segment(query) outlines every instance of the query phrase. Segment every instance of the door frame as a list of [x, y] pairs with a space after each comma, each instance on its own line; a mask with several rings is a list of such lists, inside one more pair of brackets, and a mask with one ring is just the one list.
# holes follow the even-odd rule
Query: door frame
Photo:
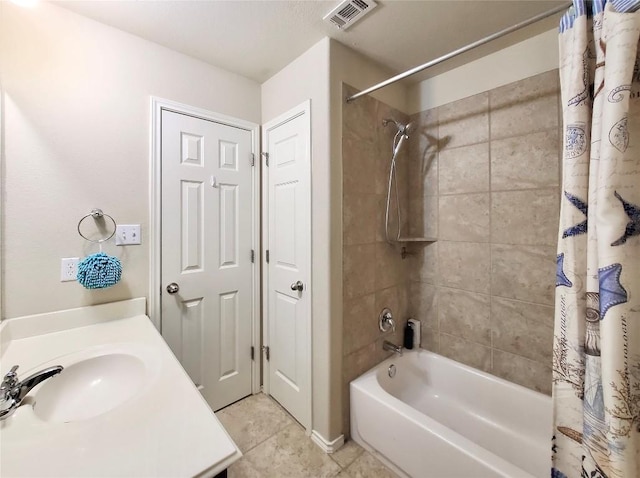
[[161, 183], [162, 166], [161, 161], [161, 119], [163, 111], [169, 111], [238, 128], [251, 132], [251, 152], [254, 158], [254, 165], [252, 169], [252, 192], [253, 196], [252, 219], [252, 248], [256, 254], [252, 270], [252, 292], [253, 302], [251, 324], [251, 344], [256, 352], [251, 363], [251, 381], [253, 394], [260, 392], [260, 373], [262, 365], [262, 354], [259, 353], [261, 336], [260, 332], [261, 294], [260, 280], [261, 276], [261, 262], [259, 258], [261, 247], [260, 222], [261, 175], [260, 146], [260, 125], [255, 123], [158, 97], [150, 96], [151, 112], [149, 194], [149, 272], [149, 289], [148, 314], [157, 330], [162, 334], [161, 303], [161, 203], [162, 198]]
[[[267, 153], [269, 131], [304, 114], [306, 118], [305, 124], [307, 140], [306, 153], [309, 159], [309, 171], [307, 196], [309, 207], [309, 238], [308, 242], [309, 252], [306, 265], [308, 272], [307, 285], [304, 290], [308, 295], [308, 301], [306, 311], [309, 321], [307, 329], [307, 371], [309, 380], [306, 403], [305, 422], [300, 424], [306, 429], [306, 435], [311, 435], [312, 429], [312, 390], [313, 386], [312, 361], [312, 296], [313, 292], [312, 281], [312, 250], [313, 244], [312, 237], [311, 184], [312, 160], [311, 139], [311, 100], [309, 99], [295, 107], [262, 124], [262, 151]], [[266, 251], [269, 247], [269, 182], [268, 167], [265, 163], [265, 172], [262, 176], [262, 244], [263, 248], [261, 256], [265, 263], [263, 285], [263, 300], [262, 304], [263, 324], [263, 344], [269, 347], [269, 270], [266, 264]], [[263, 377], [263, 392], [270, 395], [270, 380], [267, 360], [263, 353], [262, 367]], [[266, 160], [261, 153], [261, 163]]]

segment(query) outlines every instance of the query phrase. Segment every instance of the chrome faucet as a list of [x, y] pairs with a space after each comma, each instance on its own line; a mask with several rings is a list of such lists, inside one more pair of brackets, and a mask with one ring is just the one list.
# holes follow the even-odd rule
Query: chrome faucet
[[20, 404], [27, 394], [36, 386], [42, 382], [58, 374], [63, 370], [62, 366], [55, 366], [44, 369], [31, 375], [22, 381], [19, 381], [17, 374], [18, 365], [14, 365], [11, 369], [5, 376], [0, 387], [0, 420], [4, 420], [10, 416]]
[[383, 344], [383, 350], [387, 351], [391, 351], [402, 356], [403, 354], [403, 347], [400, 345], [396, 345], [384, 339]]

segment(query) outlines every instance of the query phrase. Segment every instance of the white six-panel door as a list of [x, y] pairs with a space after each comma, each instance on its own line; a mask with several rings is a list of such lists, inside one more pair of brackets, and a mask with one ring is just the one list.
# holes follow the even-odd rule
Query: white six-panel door
[[311, 332], [310, 299], [310, 224], [310, 111], [308, 103], [291, 112], [263, 126], [263, 149], [268, 159], [268, 166], [265, 170], [267, 194], [266, 209], [266, 248], [269, 252], [265, 295], [266, 327], [265, 342], [269, 348], [265, 385], [268, 393], [289, 411], [299, 422], [309, 429], [310, 425], [310, 395], [311, 385], [310, 368]]
[[[214, 411], [251, 393], [251, 364], [253, 281], [251, 260], [253, 208], [251, 159], [252, 135], [248, 130], [168, 111], [162, 111], [161, 126], [162, 190], [162, 273], [162, 335]], [[170, 294], [166, 288], [172, 284], [178, 285], [179, 291]]]

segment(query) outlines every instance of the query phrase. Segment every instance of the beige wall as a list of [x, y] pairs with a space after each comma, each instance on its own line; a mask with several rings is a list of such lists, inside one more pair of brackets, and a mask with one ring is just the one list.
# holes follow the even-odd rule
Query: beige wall
[[[0, 64], [2, 68], [5, 184], [3, 235], [4, 317], [12, 317], [148, 295], [149, 248], [148, 210], [150, 99], [152, 95], [196, 106], [249, 121], [260, 122], [260, 86], [254, 82], [75, 14], [46, 2], [41, 2], [33, 9], [20, 8], [8, 2], [0, 2]], [[77, 221], [95, 207], [100, 207], [119, 223], [141, 223], [143, 245], [124, 247], [107, 246], [106, 251], [121, 257], [124, 271], [122, 281], [111, 289], [89, 292], [74, 282], [59, 282], [60, 258], [86, 255], [94, 251], [76, 232]]]
[[538, 35], [468, 63], [442, 74], [413, 85], [408, 89], [406, 113], [412, 114], [442, 105], [548, 71], [558, 68], [559, 62], [559, 54], [557, 29], [555, 28]]
[[262, 122], [265, 123], [311, 98], [311, 130], [312, 144], [311, 173], [312, 269], [311, 273], [312, 289], [312, 359], [313, 378], [312, 391], [313, 400], [312, 409], [313, 429], [329, 442], [341, 435], [340, 422], [339, 390], [340, 384], [338, 379], [341, 362], [340, 354], [335, 352], [341, 348], [339, 303], [336, 302], [336, 291], [341, 289], [341, 280], [338, 270], [331, 266], [336, 244], [332, 240], [333, 231], [332, 216], [335, 206], [331, 190], [332, 166], [329, 155], [329, 39], [323, 39], [262, 85]]
[[408, 162], [399, 166], [409, 169], [413, 234], [438, 235], [437, 243], [414, 247], [407, 265], [411, 285], [409, 289], [409, 312], [422, 321], [423, 347], [514, 382], [550, 394], [553, 327], [554, 279], [560, 194], [559, 80], [557, 69], [411, 116], [417, 127]]

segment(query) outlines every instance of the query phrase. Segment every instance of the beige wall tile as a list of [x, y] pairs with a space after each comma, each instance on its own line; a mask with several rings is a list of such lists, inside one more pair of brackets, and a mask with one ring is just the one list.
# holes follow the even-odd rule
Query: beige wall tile
[[372, 293], [375, 289], [376, 255], [376, 244], [369, 244], [367, 245], [360, 245], [344, 246], [343, 251], [343, 295], [346, 300], [351, 299]]
[[438, 192], [438, 154], [435, 152], [423, 158], [411, 155], [403, 168], [407, 170], [408, 176], [408, 192], [410, 198], [421, 198], [425, 196], [437, 196]]
[[410, 131], [410, 139], [408, 148], [411, 158], [422, 160], [429, 158], [433, 153], [437, 151], [438, 131], [438, 114], [436, 109], [427, 110], [410, 116], [409, 121], [411, 124]]
[[370, 194], [345, 194], [343, 200], [343, 235], [344, 245], [363, 244], [367, 244], [376, 242], [377, 230], [377, 218], [378, 196]]
[[439, 210], [438, 214], [439, 222], [439, 239], [449, 241], [482, 242], [488, 242], [490, 234], [490, 223], [489, 219], [490, 201], [489, 193], [481, 193], [479, 194], [465, 194], [439, 197]]
[[420, 321], [423, 328], [429, 328], [437, 331], [438, 327], [438, 287], [431, 284], [416, 282], [412, 282], [409, 286], [409, 304], [408, 315]]
[[439, 153], [438, 160], [438, 180], [439, 194], [453, 194], [489, 191], [489, 143], [485, 142], [467, 146], [445, 150]]
[[439, 146], [443, 149], [456, 147], [488, 141], [489, 135], [488, 93], [482, 93], [439, 107], [438, 110]]
[[434, 196], [438, 194], [438, 139], [437, 110], [433, 109], [420, 113], [411, 116], [410, 120], [412, 124], [408, 150], [408, 161], [400, 165], [401, 169], [405, 164], [409, 173], [408, 184], [410, 197]]
[[367, 194], [375, 193], [375, 173], [371, 173], [376, 170], [376, 152], [375, 147], [372, 143], [361, 140], [350, 134], [343, 134], [343, 190], [345, 194], [352, 194], [356, 193]]
[[[406, 281], [397, 285], [397, 292], [399, 303], [399, 309], [400, 317], [404, 323], [409, 317], [409, 288], [410, 282]], [[403, 275], [404, 278], [406, 278], [406, 271]]]
[[439, 342], [439, 334], [438, 330], [428, 327], [421, 327], [421, 337], [420, 348], [436, 353], [440, 353]]
[[487, 346], [491, 346], [491, 329], [490, 316], [491, 312], [490, 301], [490, 296], [482, 294], [468, 292], [442, 287], [439, 291], [438, 306], [439, 328], [440, 332], [469, 340]]
[[536, 188], [545, 188], [559, 186], [560, 179], [559, 168], [560, 157], [559, 140], [559, 131], [557, 127], [556, 129], [504, 139], [491, 141], [491, 191]]
[[[345, 426], [348, 431], [349, 410], [348, 382], [390, 355], [382, 350], [383, 339], [401, 344], [403, 323], [410, 314], [422, 322], [422, 346], [459, 361], [514, 381], [542, 390], [548, 390], [551, 380], [548, 364], [551, 354], [555, 257], [559, 204], [559, 156], [561, 139], [558, 130], [558, 70], [409, 117], [375, 100], [342, 115], [350, 124], [343, 129], [344, 325], [343, 401]], [[410, 244], [407, 251], [413, 254], [402, 261], [399, 248], [385, 243], [384, 217], [392, 143], [396, 127], [382, 127], [382, 119], [388, 117], [413, 124], [411, 136], [397, 158], [403, 236], [437, 236], [439, 241], [432, 244]], [[382, 306], [391, 306], [398, 325], [396, 332], [382, 336], [377, 329], [377, 317]], [[390, 236], [396, 235], [395, 197], [391, 207]]]
[[440, 344], [439, 349], [440, 354], [457, 361], [475, 368], [488, 372], [491, 370], [491, 349], [480, 344], [449, 335], [441, 333], [439, 337]]
[[343, 354], [349, 354], [375, 341], [380, 334], [377, 323], [378, 313], [376, 306], [376, 297], [375, 293], [349, 300], [344, 302], [343, 313]]
[[[377, 115], [377, 105], [378, 101], [370, 96], [366, 95], [358, 100], [350, 103], [346, 103], [342, 105], [343, 124], [343, 136], [345, 132], [354, 136], [358, 139], [371, 143], [375, 143], [377, 130], [375, 123]], [[356, 91], [348, 85], [345, 89], [348, 94], [352, 94]]]
[[409, 199], [409, 206], [408, 217], [409, 221], [407, 235], [404, 230], [402, 236], [408, 235], [411, 237], [438, 237], [438, 196], [426, 196], [424, 197]]
[[512, 382], [516, 383], [531, 389], [550, 395], [552, 382], [551, 357], [549, 357], [548, 364], [536, 362], [520, 356], [494, 349], [493, 350], [493, 374]]
[[[376, 242], [385, 242], [385, 221], [386, 199], [386, 195], [376, 195], [377, 199], [376, 218], [377, 227], [376, 228]], [[391, 226], [389, 229], [390, 237], [393, 235], [393, 231], [396, 231]]]
[[547, 305], [553, 305], [554, 301], [555, 285], [554, 276], [556, 264], [556, 248], [552, 246], [506, 245], [492, 245], [491, 252], [491, 285], [492, 295]]
[[519, 191], [493, 192], [491, 200], [491, 243], [543, 245], [553, 245], [557, 244], [559, 217], [559, 188], [543, 189]]
[[379, 290], [394, 286], [404, 281], [404, 265], [400, 253], [399, 246], [391, 245], [385, 242], [380, 242], [375, 244], [375, 289]]
[[410, 254], [405, 261], [407, 263], [406, 267], [408, 271], [408, 279], [412, 281], [434, 284], [439, 280], [438, 251], [438, 241], [431, 243], [427, 243], [415, 244], [408, 246]]
[[491, 301], [492, 343], [494, 348], [513, 353], [543, 363], [550, 361], [552, 354], [554, 309], [550, 306], [546, 306], [495, 297]]
[[520, 135], [543, 130], [557, 128], [558, 124], [557, 107], [559, 88], [558, 69], [542, 74], [495, 89], [490, 91], [491, 133], [492, 139], [496, 139]]
[[391, 148], [382, 148], [378, 146], [374, 152], [374, 167], [370, 170], [361, 170], [359, 174], [368, 179], [371, 192], [386, 196], [388, 187], [389, 175], [391, 163]]
[[472, 243], [462, 242], [438, 241], [438, 259], [440, 275], [440, 284], [444, 286], [487, 294], [490, 290], [490, 261], [489, 257], [490, 248], [489, 244]]

